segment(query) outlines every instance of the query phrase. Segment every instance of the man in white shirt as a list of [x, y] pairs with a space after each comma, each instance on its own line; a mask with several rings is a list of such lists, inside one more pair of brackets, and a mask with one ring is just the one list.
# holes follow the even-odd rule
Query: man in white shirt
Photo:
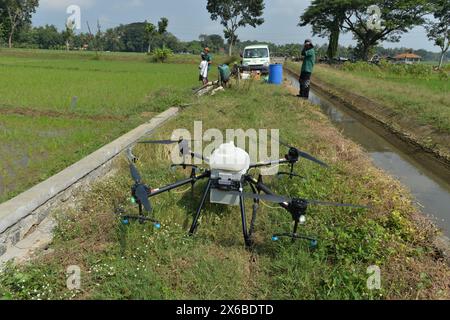
[[208, 82], [208, 72], [209, 64], [207, 60], [202, 57], [202, 61], [199, 67], [200, 71], [200, 79], [203, 83], [205, 86]]

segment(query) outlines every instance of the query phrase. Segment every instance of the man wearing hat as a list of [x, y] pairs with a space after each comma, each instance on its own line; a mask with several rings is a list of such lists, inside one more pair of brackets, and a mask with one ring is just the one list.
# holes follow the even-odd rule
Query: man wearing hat
[[208, 62], [208, 69], [209, 71], [212, 63], [212, 57], [210, 53], [210, 49], [207, 47], [206, 47], [203, 52], [202, 55], [202, 59], [203, 59]]
[[310, 85], [311, 77], [314, 67], [316, 60], [316, 55], [314, 47], [311, 40], [307, 39], [305, 42], [303, 50], [302, 55], [304, 59], [301, 71], [300, 80], [300, 92], [298, 96], [299, 97], [307, 99], [309, 98]]

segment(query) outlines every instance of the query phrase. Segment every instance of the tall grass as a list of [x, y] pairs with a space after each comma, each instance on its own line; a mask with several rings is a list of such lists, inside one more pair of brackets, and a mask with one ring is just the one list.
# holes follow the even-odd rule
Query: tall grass
[[446, 76], [442, 76], [437, 72], [432, 71], [432, 67], [423, 65], [410, 66], [392, 65], [383, 65], [379, 66], [362, 63], [346, 64], [343, 70], [324, 66], [317, 66], [314, 75], [319, 79], [330, 85], [336, 90], [343, 89], [364, 96], [377, 102], [397, 115], [403, 115], [405, 119], [410, 119], [419, 125], [430, 126], [440, 133], [450, 133], [450, 110], [449, 106], [450, 84]]
[[[125, 227], [114, 213], [119, 206], [128, 214], [137, 209], [129, 202], [131, 179], [124, 160], [117, 176], [97, 184], [72, 211], [61, 213], [52, 253], [24, 266], [8, 268], [0, 277], [0, 296], [10, 299], [291, 299], [384, 299], [390, 298], [419, 299], [448, 297], [449, 272], [445, 264], [436, 260], [429, 242], [433, 230], [413, 220], [415, 211], [405, 191], [399, 184], [373, 167], [359, 148], [341, 136], [315, 106], [295, 99], [281, 88], [254, 83], [250, 87], [229, 90], [211, 97], [204, 97], [157, 133], [155, 139], [170, 137], [173, 130], [179, 128], [193, 129], [194, 121], [202, 120], [204, 129], [216, 128], [220, 130], [260, 128], [278, 129], [285, 140], [329, 163], [333, 169], [327, 171], [305, 160], [295, 168], [306, 180], [265, 178], [265, 182], [280, 194], [343, 202], [370, 204], [374, 207], [370, 211], [341, 208], [311, 207], [308, 212], [308, 223], [300, 229], [301, 233], [317, 235], [320, 247], [312, 250], [307, 242], [271, 241], [272, 233], [292, 230], [291, 214], [272, 205], [261, 204], [255, 235], [255, 247], [251, 250], [245, 250], [238, 208], [207, 204], [196, 237], [187, 237], [186, 233], [205, 183], [198, 183], [194, 199], [187, 188], [153, 198], [154, 214], [162, 223], [162, 230], [154, 230], [151, 225], [132, 224]], [[185, 177], [189, 172], [169, 170], [170, 158], [166, 147], [144, 145], [133, 150], [140, 159], [138, 166], [146, 183], [155, 188]], [[77, 292], [66, 289], [66, 269], [68, 265], [79, 265], [82, 271], [82, 287]], [[367, 268], [374, 264], [382, 269], [382, 291], [367, 289]], [[252, 206], [249, 200], [247, 210], [250, 216]]]

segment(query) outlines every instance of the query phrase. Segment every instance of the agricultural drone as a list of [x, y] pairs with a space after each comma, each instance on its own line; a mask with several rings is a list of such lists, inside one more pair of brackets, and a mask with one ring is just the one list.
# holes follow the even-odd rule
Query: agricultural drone
[[[290, 165], [290, 172], [281, 172], [277, 175], [286, 175], [292, 178], [301, 177], [294, 172], [295, 166], [301, 158], [311, 161], [323, 167], [328, 167], [325, 163], [306, 153], [281, 141], [282, 145], [288, 148], [288, 152], [284, 158], [276, 161], [261, 162], [252, 164], [248, 152], [234, 146], [234, 142], [223, 144], [213, 152], [209, 159], [193, 152], [189, 147], [189, 140], [182, 139], [177, 141], [170, 140], [150, 141], [143, 141], [142, 144], [161, 144], [165, 145], [178, 144], [181, 157], [199, 158], [209, 166], [206, 168], [184, 163], [171, 165], [174, 167], [192, 168], [190, 177], [172, 184], [156, 189], [151, 188], [144, 183], [138, 170], [135, 165], [136, 159], [129, 149], [128, 154], [131, 176], [134, 182], [131, 190], [132, 202], [137, 204], [139, 208], [139, 214], [134, 216], [122, 216], [123, 224], [128, 224], [130, 220], [136, 220], [141, 223], [152, 222], [156, 228], [160, 228], [160, 222], [149, 216], [153, 210], [149, 199], [183, 186], [192, 185], [192, 198], [196, 183], [203, 180], [207, 182], [188, 235], [192, 235], [196, 232], [202, 211], [209, 196], [210, 203], [240, 207], [243, 235], [246, 246], [252, 246], [252, 239], [259, 207], [261, 201], [275, 203], [288, 212], [292, 217], [294, 223], [293, 232], [276, 234], [272, 236], [272, 241], [277, 241], [284, 236], [293, 240], [301, 239], [310, 241], [311, 246], [317, 246], [317, 238], [297, 233], [299, 226], [306, 223], [306, 216], [309, 206], [314, 205], [340, 207], [362, 208], [366, 209], [369, 207], [364, 206], [285, 197], [276, 195], [268, 186], [264, 184], [262, 174], [256, 179], [250, 172], [251, 170], [276, 165]], [[248, 227], [245, 206], [245, 199], [252, 199], [254, 203], [250, 227]], [[244, 191], [247, 186], [251, 189], [250, 193]]]

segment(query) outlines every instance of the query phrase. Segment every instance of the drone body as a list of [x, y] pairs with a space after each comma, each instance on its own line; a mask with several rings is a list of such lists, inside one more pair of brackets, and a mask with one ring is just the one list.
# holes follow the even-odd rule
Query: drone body
[[[276, 203], [290, 214], [294, 222], [294, 228], [292, 233], [273, 234], [272, 240], [277, 241], [281, 237], [288, 237], [293, 240], [302, 239], [310, 241], [312, 246], [317, 246], [317, 240], [313, 237], [297, 234], [298, 226], [306, 222], [306, 216], [309, 205], [362, 208], [369, 208], [364, 206], [310, 200], [277, 196], [264, 182], [261, 174], [256, 180], [249, 172], [254, 169], [276, 165], [290, 165], [290, 173], [279, 172], [278, 175], [287, 175], [291, 178], [300, 176], [294, 173], [294, 167], [301, 157], [327, 168], [326, 164], [308, 154], [286, 144], [281, 143], [290, 149], [284, 159], [279, 160], [252, 164], [249, 155], [245, 150], [235, 147], [234, 142], [223, 144], [214, 151], [210, 159], [190, 151], [188, 140], [183, 139], [178, 141], [165, 140], [159, 141], [146, 141], [140, 143], [151, 144], [172, 144], [177, 143], [182, 155], [200, 159], [209, 164], [209, 168], [200, 168], [194, 165], [186, 164], [173, 165], [172, 167], [192, 168], [190, 177], [161, 188], [153, 189], [142, 183], [141, 177], [134, 163], [136, 158], [130, 156], [131, 152], [128, 151], [131, 175], [135, 183], [131, 189], [133, 202], [139, 204], [139, 215], [125, 217], [127, 222], [132, 218], [142, 223], [149, 221], [153, 223], [157, 229], [161, 226], [159, 222], [143, 214], [144, 209], [147, 213], [152, 213], [152, 207], [149, 199], [164, 193], [190, 184], [193, 189], [198, 181], [207, 180], [206, 186], [204, 190], [189, 233], [192, 236], [197, 230], [201, 214], [209, 195], [210, 203], [240, 207], [243, 233], [246, 246], [250, 247], [253, 243], [252, 236], [254, 232], [260, 201], [266, 201]], [[250, 226], [248, 228], [245, 201], [247, 199], [252, 199], [254, 203]], [[251, 193], [245, 193], [245, 187], [251, 187]]]

